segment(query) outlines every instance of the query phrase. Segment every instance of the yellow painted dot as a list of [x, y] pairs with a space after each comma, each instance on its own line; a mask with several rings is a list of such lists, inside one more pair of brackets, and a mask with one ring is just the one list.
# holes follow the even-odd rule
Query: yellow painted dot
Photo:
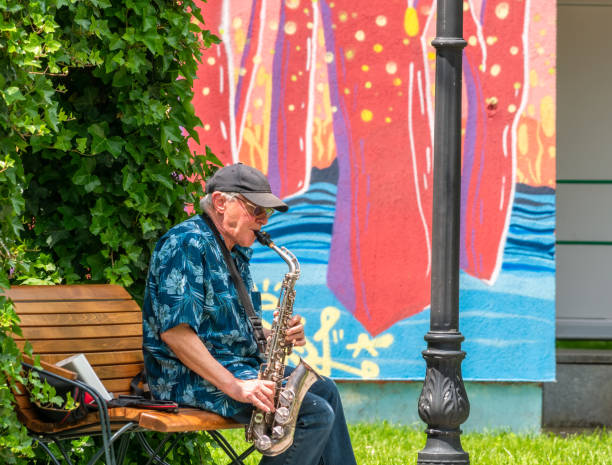
[[325, 90], [325, 87], [323, 83], [318, 83], [316, 86], [317, 91], [322, 92]]
[[486, 98], [485, 101], [486, 105], [495, 106], [498, 104], [498, 100], [497, 97], [493, 96], [494, 97]]
[[242, 24], [242, 19], [239, 17], [235, 17], [232, 22], [232, 25], [234, 29], [238, 29], [241, 28]]
[[538, 13], [534, 15], [534, 20], [535, 22], [539, 22], [541, 19], [541, 15]]
[[556, 73], [556, 69], [551, 67], [550, 69], [549, 67], [548, 73], [552, 75], [554, 75]]
[[343, 11], [341, 12], [340, 12], [338, 17], [341, 23], [342, 22], [346, 22], [348, 18], [348, 16], [347, 12]]
[[469, 3], [464, 1], [463, 4], [463, 11], [469, 11]]
[[402, 84], [402, 80], [398, 77], [397, 77], [393, 80], [393, 84], [396, 86], [400, 86]]
[[210, 124], [205, 124], [204, 126], [204, 130], [207, 131], [211, 130], [210, 129]]
[[355, 55], [355, 51], [351, 49], [348, 49], [345, 53], [345, 55], [348, 60], [352, 60], [353, 59]]
[[365, 88], [370, 89], [372, 87], [372, 83], [369, 81], [368, 81], [364, 84]]
[[212, 66], [213, 65], [217, 62], [216, 61], [214, 57], [208, 57], [207, 59], [207, 63]]
[[391, 123], [392, 119], [389, 117], [385, 117], [385, 122], [387, 123]]
[[299, 7], [300, 1], [301, 0], [286, 0], [285, 3], [286, 6], [290, 9], [296, 9]]
[[545, 29], [541, 29], [539, 32], [539, 33], [541, 36], [545, 36], [547, 34], [547, 30]]
[[373, 118], [373, 114], [370, 110], [366, 109], [363, 109], [361, 112], [361, 118], [364, 122], [368, 122], [372, 120]]
[[516, 46], [512, 46], [510, 49], [510, 53], [513, 55], [514, 55], [518, 54], [519, 50], [520, 49]]
[[245, 76], [247, 72], [246, 68], [242, 67], [239, 70], [239, 75], [241, 76]]
[[278, 22], [274, 21], [270, 21], [269, 24], [269, 28], [273, 31], [277, 31], [278, 29]]
[[355, 39], [358, 41], [364, 41], [365, 39], [365, 32], [362, 30], [357, 30], [355, 34]]
[[536, 70], [532, 70], [531, 69], [529, 78], [531, 87], [536, 87], [538, 84], [538, 74]]
[[263, 99], [261, 98], [257, 98], [254, 102], [254, 106], [257, 108], [259, 108], [263, 106]]
[[470, 46], [474, 46], [477, 45], [478, 41], [476, 36], [473, 35], [468, 38], [468, 43]]
[[344, 94], [347, 95], [351, 94], [350, 93], [350, 89], [349, 88], [345, 88], [344, 90]]
[[210, 88], [208, 87], [204, 87], [202, 90], [202, 94], [205, 95], [205, 96], [210, 94]]
[[395, 74], [397, 71], [397, 65], [395, 62], [391, 61], [386, 63], [385, 69], [388, 74]]
[[337, 106], [333, 106], [331, 107], [332, 113], [334, 113], [338, 111], [338, 110]]
[[377, 26], [382, 27], [386, 26], [387, 22], [387, 20], [386, 16], [382, 15], [380, 15], [376, 17], [375, 22]]
[[519, 82], [515, 82], [513, 85], [514, 89], [519, 90], [522, 86], [523, 85]]
[[537, 52], [539, 55], [543, 55], [545, 52], [544, 48], [543, 47], [539, 47], [537, 48]]
[[486, 40], [486, 41], [488, 45], [492, 45], [496, 43], [498, 40], [499, 39], [495, 36], [488, 36]]
[[295, 109], [295, 105], [291, 104], [289, 105], [288, 106], [288, 110], [290, 111], [294, 111]]
[[310, 10], [308, 8], [304, 8], [303, 12], [305, 15], [309, 15], [310, 14]]
[[410, 40], [408, 38], [404, 38], [403, 41], [402, 41], [404, 45], [408, 45], [410, 44]]
[[436, 56], [436, 52], [430, 51], [427, 55], [428, 59], [431, 61], [435, 60]]
[[373, 50], [377, 53], [378, 53], [382, 52], [383, 48], [384, 47], [380, 44], [378, 43], [373, 46]]
[[334, 56], [333, 52], [329, 52], [328, 50], [325, 55], [325, 61], [326, 63], [330, 63], [334, 60]]
[[509, 14], [509, 10], [510, 8], [508, 3], [506, 2], [500, 2], [496, 7], [495, 9], [495, 13], [498, 18], [503, 20], [507, 18]]
[[548, 150], [549, 157], [551, 158], [555, 158], [556, 156], [556, 147], [552, 146], [550, 146]]
[[492, 76], [496, 76], [500, 74], [501, 68], [499, 64], [494, 64], [491, 68], [490, 72]]
[[528, 116], [533, 117], [535, 116], [535, 105], [531, 104], [529, 104], [527, 108], [527, 110]]
[[484, 72], [485, 70], [485, 65], [483, 64], [479, 64], [478, 69], [480, 70], [478, 71]]
[[516, 109], [516, 105], [512, 104], [511, 103], [508, 107], [508, 111], [511, 113], [515, 113], [517, 108]]
[[413, 6], [406, 9], [404, 19], [404, 29], [406, 33], [409, 37], [413, 37], [417, 36], [419, 32], [419, 28], [418, 15], [416, 10]]
[[540, 112], [542, 127], [544, 134], [548, 137], [552, 137], [555, 132], [555, 104], [553, 98], [550, 96], [544, 96], [540, 104]]
[[297, 77], [296, 75], [292, 75], [291, 77], [291, 81], [295, 81], [293, 82], [297, 81]]
[[363, 66], [362, 64], [361, 70], [365, 72], [369, 71], [369, 66], [364, 64]]
[[284, 31], [287, 35], [291, 35], [295, 34], [297, 30], [297, 26], [295, 22], [291, 21], [290, 21], [286, 23], [284, 27]]
[[313, 24], [312, 22], [308, 22], [306, 26], [308, 28], [306, 29], [311, 29], [313, 28]]

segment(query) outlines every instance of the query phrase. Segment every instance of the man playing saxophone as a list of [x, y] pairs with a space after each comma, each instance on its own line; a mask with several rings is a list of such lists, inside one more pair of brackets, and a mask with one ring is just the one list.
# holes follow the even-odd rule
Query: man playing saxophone
[[[275, 409], [275, 382], [258, 378], [264, 356], [257, 343], [252, 325], [243, 306], [224, 257], [223, 247], [227, 248], [250, 296], [255, 312], [261, 317], [261, 298], [254, 288], [249, 266], [256, 231], [260, 231], [274, 210], [287, 211], [288, 206], [272, 193], [268, 181], [261, 172], [242, 163], [223, 167], [206, 184], [206, 194], [200, 204], [203, 212], [171, 228], [158, 242], [151, 259], [143, 308], [143, 350], [148, 383], [154, 397], [205, 409], [249, 424], [253, 409], [272, 413]], [[292, 444], [286, 451], [274, 456], [263, 456], [261, 464], [333, 464], [352, 465], [355, 461], [340, 399], [336, 386], [330, 379], [322, 378], [311, 386], [301, 403]], [[287, 343], [296, 347], [306, 344], [300, 315], [293, 315], [288, 321], [284, 332]], [[290, 375], [291, 369], [287, 368], [285, 375]]]

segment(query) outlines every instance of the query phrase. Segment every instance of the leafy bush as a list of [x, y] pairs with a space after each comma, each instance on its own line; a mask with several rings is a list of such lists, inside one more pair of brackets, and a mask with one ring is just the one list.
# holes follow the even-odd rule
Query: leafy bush
[[119, 3], [108, 0], [0, 0], [0, 345], [3, 353], [0, 362], [0, 463], [15, 463], [31, 453], [30, 443], [15, 416], [10, 384], [19, 377], [20, 351], [10, 334], [20, 334], [17, 317], [9, 300], [1, 294], [11, 283], [44, 284], [88, 282], [112, 282], [126, 286], [137, 299], [142, 296], [148, 260], [156, 239], [173, 224], [186, 218], [185, 203], [194, 203], [202, 193], [201, 181], [220, 163], [208, 149], [206, 154], [189, 153], [188, 138], [198, 139], [194, 127], [201, 123], [193, 111], [191, 90], [202, 48], [218, 42], [218, 38], [203, 29], [204, 21], [194, 0], [125, 0]]

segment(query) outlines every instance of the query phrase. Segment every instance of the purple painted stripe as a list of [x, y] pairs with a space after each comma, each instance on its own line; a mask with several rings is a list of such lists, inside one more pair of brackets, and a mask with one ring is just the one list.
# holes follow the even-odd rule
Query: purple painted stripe
[[285, 19], [285, 10], [284, 2], [281, 2], [280, 16], [279, 21], [279, 32], [276, 39], [272, 71], [272, 88], [271, 107], [270, 130], [270, 135], [268, 151], [268, 178], [273, 192], [279, 196], [281, 185], [278, 157], [279, 157], [278, 138], [278, 127], [279, 117], [284, 122], [284, 113], [285, 109], [281, 108], [282, 96], [285, 90], [282, 85], [282, 52], [284, 45], [284, 40], [285, 34], [282, 32]]
[[[350, 123], [349, 115], [339, 92], [336, 68], [333, 60], [328, 66], [328, 72], [329, 88], [331, 104], [338, 109], [333, 115], [333, 126], [339, 171], [337, 186], [336, 206], [327, 277], [327, 282], [329, 287], [341, 303], [350, 311], [354, 313], [355, 309], [355, 284], [353, 274], [353, 266], [351, 260], [351, 212], [352, 194], [350, 158], [351, 160]], [[327, 50], [336, 50], [334, 33], [332, 27], [332, 13], [327, 1], [321, 0], [320, 5], [325, 41]]]
[[[487, 119], [483, 105], [483, 96], [479, 79], [464, 51], [463, 56], [465, 65], [463, 68], [468, 100], [468, 115], [466, 123], [466, 133], [464, 143], [464, 153], [462, 174], [461, 199], [461, 223], [460, 232], [461, 236], [460, 263], [461, 268], [468, 268], [468, 256], [476, 273], [480, 273], [482, 260], [478, 259], [478, 252], [474, 245], [474, 231], [470, 231], [471, 243], [469, 249], [466, 241], [467, 235], [466, 210], [471, 206], [472, 218], [479, 213], [479, 192], [483, 174], [485, 160], [484, 143], [486, 141]], [[479, 116], [482, 122], [481, 147], [479, 153], [475, 152]], [[474, 165], [477, 159], [479, 163], [478, 173], [474, 173]], [[469, 192], [472, 187], [474, 188], [473, 196], [469, 197]], [[477, 227], [473, 223], [471, 227]]]
[[[253, 27], [255, 18], [255, 14], [257, 10], [256, 5], [257, 7], [258, 0], [253, 0], [252, 5], [251, 13], [249, 21], [249, 27], [247, 33], [247, 37], [244, 50], [243, 51], [240, 64], [240, 69], [246, 68], [246, 61], [248, 57], [252, 43], [253, 31]], [[236, 94], [236, 98], [234, 104], [234, 113], [237, 114], [241, 101], [241, 90], [243, 83], [244, 78], [239, 72], [239, 77], [237, 85]]]

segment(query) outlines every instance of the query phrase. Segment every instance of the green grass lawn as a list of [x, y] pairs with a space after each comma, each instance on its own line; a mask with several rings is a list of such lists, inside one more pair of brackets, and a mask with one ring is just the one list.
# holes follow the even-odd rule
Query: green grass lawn
[[[463, 448], [470, 454], [470, 463], [476, 465], [571, 465], [599, 465], [612, 464], [612, 434], [604, 430], [595, 433], [570, 435], [563, 437], [551, 434], [531, 435], [522, 435], [511, 433], [471, 433], [462, 435]], [[395, 465], [416, 464], [417, 454], [425, 445], [425, 433], [412, 428], [392, 426], [385, 423], [350, 425], [350, 431], [358, 465]], [[242, 430], [227, 431], [226, 436], [239, 451], [245, 448]], [[214, 450], [214, 457], [219, 465], [225, 465], [228, 461], [219, 450]], [[254, 453], [247, 461], [247, 465], [256, 465], [261, 457]]]

